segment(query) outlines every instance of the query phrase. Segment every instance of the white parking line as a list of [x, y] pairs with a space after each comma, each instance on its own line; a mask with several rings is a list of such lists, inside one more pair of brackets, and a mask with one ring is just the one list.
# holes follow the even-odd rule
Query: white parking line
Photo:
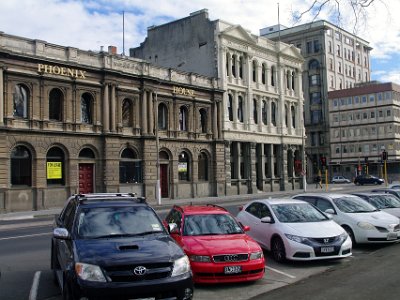
[[41, 275], [41, 271], [37, 271], [34, 276], [33, 282], [32, 285], [29, 296], [29, 300], [36, 300], [37, 296], [38, 289], [39, 285], [40, 275]]
[[7, 240], [14, 239], [31, 237], [47, 235], [51, 235], [53, 233], [49, 232], [51, 233], [46, 233], [34, 234], [28, 235], [14, 236], [10, 237], [0, 238], [0, 242], [2, 240]]
[[282, 271], [280, 271], [276, 269], [266, 266], [265, 268], [277, 273], [281, 274], [288, 277], [292, 279], [294, 279], [297, 277], [292, 275], [291, 275]]

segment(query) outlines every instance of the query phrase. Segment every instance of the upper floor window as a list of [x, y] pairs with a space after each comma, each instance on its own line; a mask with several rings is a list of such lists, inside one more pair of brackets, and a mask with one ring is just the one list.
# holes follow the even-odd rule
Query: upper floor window
[[266, 68], [265, 64], [262, 64], [262, 83], [265, 84], [266, 82]]
[[167, 107], [164, 103], [160, 103], [158, 107], [158, 128], [162, 130], [166, 130], [168, 125], [168, 112]]
[[238, 75], [236, 74], [237, 66], [236, 68], [237, 62], [237, 56], [235, 55], [232, 56], [232, 61], [231, 72], [234, 78], [235, 77]]
[[124, 99], [122, 105], [122, 120], [123, 126], [128, 127], [132, 127], [133, 125], [133, 118], [132, 103], [130, 99]]
[[257, 80], [257, 62], [254, 60], [253, 59], [252, 66], [252, 78], [253, 82], [256, 82]]
[[50, 91], [49, 98], [49, 119], [52, 120], [58, 121], [62, 121], [62, 112], [63, 98], [63, 94], [60, 89], [56, 88], [55, 88]]
[[233, 121], [233, 98], [231, 94], [229, 94], [228, 97], [228, 115], [229, 121]]
[[30, 151], [26, 147], [22, 146], [16, 146], [11, 152], [11, 185], [22, 185], [31, 186], [32, 180], [32, 157]]
[[276, 104], [275, 102], [271, 102], [271, 122], [275, 127], [276, 125]]
[[267, 103], [264, 99], [262, 102], [262, 121], [264, 125], [267, 125], [268, 120], [267, 115]]
[[187, 131], [188, 129], [188, 111], [186, 106], [181, 106], [179, 109], [179, 129], [182, 131]]
[[292, 124], [291, 124], [293, 128], [296, 128], [296, 116], [295, 107], [293, 106], [291, 106], [291, 112]]
[[318, 53], [319, 52], [321, 48], [320, 45], [319, 40], [314, 40], [314, 53]]
[[276, 70], [275, 66], [272, 66], [271, 69], [271, 86], [275, 86], [275, 79], [276, 73], [275, 75]]
[[317, 74], [309, 76], [310, 87], [311, 86], [319, 85], [320, 83], [320, 76]]
[[258, 124], [258, 114], [257, 99], [253, 99], [253, 115], [254, 123], [257, 124]]
[[200, 115], [200, 125], [201, 133], [207, 133], [207, 121], [208, 123], [207, 110], [205, 108], [201, 108], [199, 111]]
[[241, 78], [242, 80], [243, 76], [243, 71], [244, 61], [242, 56], [240, 56], [239, 61], [239, 78]]
[[320, 65], [318, 61], [314, 59], [312, 59], [311, 61], [310, 59], [309, 66], [309, 70], [315, 70], [319, 69]]
[[17, 84], [14, 89], [13, 100], [13, 116], [15, 117], [24, 118], [28, 118], [28, 106], [29, 92], [26, 86], [25, 86], [21, 84]]
[[84, 123], [88, 124], [92, 124], [93, 121], [92, 116], [92, 109], [93, 103], [92, 96], [88, 93], [83, 93], [81, 97], [81, 122]]
[[238, 120], [239, 122], [243, 122], [244, 118], [243, 113], [243, 98], [240, 96], [238, 96], [238, 103], [237, 114]]

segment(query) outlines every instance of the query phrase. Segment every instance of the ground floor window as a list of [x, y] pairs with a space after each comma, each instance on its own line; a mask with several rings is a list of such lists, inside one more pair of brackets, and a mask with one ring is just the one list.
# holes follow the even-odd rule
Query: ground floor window
[[17, 146], [12, 150], [11, 155], [11, 185], [24, 185], [31, 186], [32, 182], [32, 157], [30, 151], [26, 147], [22, 146]]

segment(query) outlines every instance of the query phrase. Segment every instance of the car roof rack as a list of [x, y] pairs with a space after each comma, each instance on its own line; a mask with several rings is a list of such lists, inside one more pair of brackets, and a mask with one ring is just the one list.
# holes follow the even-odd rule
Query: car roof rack
[[[146, 203], [146, 198], [144, 197], [138, 197], [137, 198], [136, 193], [89, 193], [87, 194], [82, 193], [78, 194], [75, 194], [74, 196], [76, 200], [82, 202], [82, 201], [99, 200], [97, 201], [106, 200], [108, 201], [113, 200], [121, 200], [121, 198], [127, 198], [127, 200], [133, 200], [139, 203]], [[115, 197], [119, 197], [115, 199], [112, 198]]]

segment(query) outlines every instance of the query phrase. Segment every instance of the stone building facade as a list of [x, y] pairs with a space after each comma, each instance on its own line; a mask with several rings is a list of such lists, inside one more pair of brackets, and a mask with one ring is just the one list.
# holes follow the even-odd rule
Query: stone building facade
[[368, 41], [337, 26], [324, 20], [320, 20], [310, 23], [304, 24], [289, 28], [278, 25], [271, 26], [260, 30], [261, 35], [276, 41], [280, 40], [293, 45], [300, 49], [304, 58], [303, 73], [304, 107], [305, 125], [307, 137], [306, 150], [308, 161], [307, 173], [310, 180], [322, 170], [322, 157], [329, 164], [331, 159], [330, 144], [330, 125], [328, 103], [328, 92], [354, 87], [358, 83], [370, 81], [370, 54], [371, 48]]
[[223, 92], [219, 81], [210, 77], [154, 66], [142, 60], [117, 55], [114, 46], [105, 52], [82, 51], [72, 47], [64, 47], [37, 40], [28, 39], [0, 33], [0, 212], [43, 209], [62, 205], [68, 196], [73, 193], [106, 192], [132, 192], [146, 197], [151, 202], [155, 201], [157, 192], [156, 184], [159, 180], [162, 200], [223, 195], [225, 184], [225, 146], [222, 136], [222, 102]]
[[178, 65], [180, 69], [220, 79], [224, 90], [222, 119], [223, 129], [226, 181], [225, 191], [226, 195], [256, 193], [260, 191], [286, 190], [302, 187], [302, 164], [304, 136], [303, 115], [302, 70], [303, 59], [299, 50], [295, 46], [273, 41], [252, 34], [241, 26], [220, 20], [210, 21], [207, 10], [200, 10], [185, 18], [161, 25], [148, 28], [147, 37], [139, 47], [130, 49], [130, 56], [144, 59], [154, 64], [169, 67]]

